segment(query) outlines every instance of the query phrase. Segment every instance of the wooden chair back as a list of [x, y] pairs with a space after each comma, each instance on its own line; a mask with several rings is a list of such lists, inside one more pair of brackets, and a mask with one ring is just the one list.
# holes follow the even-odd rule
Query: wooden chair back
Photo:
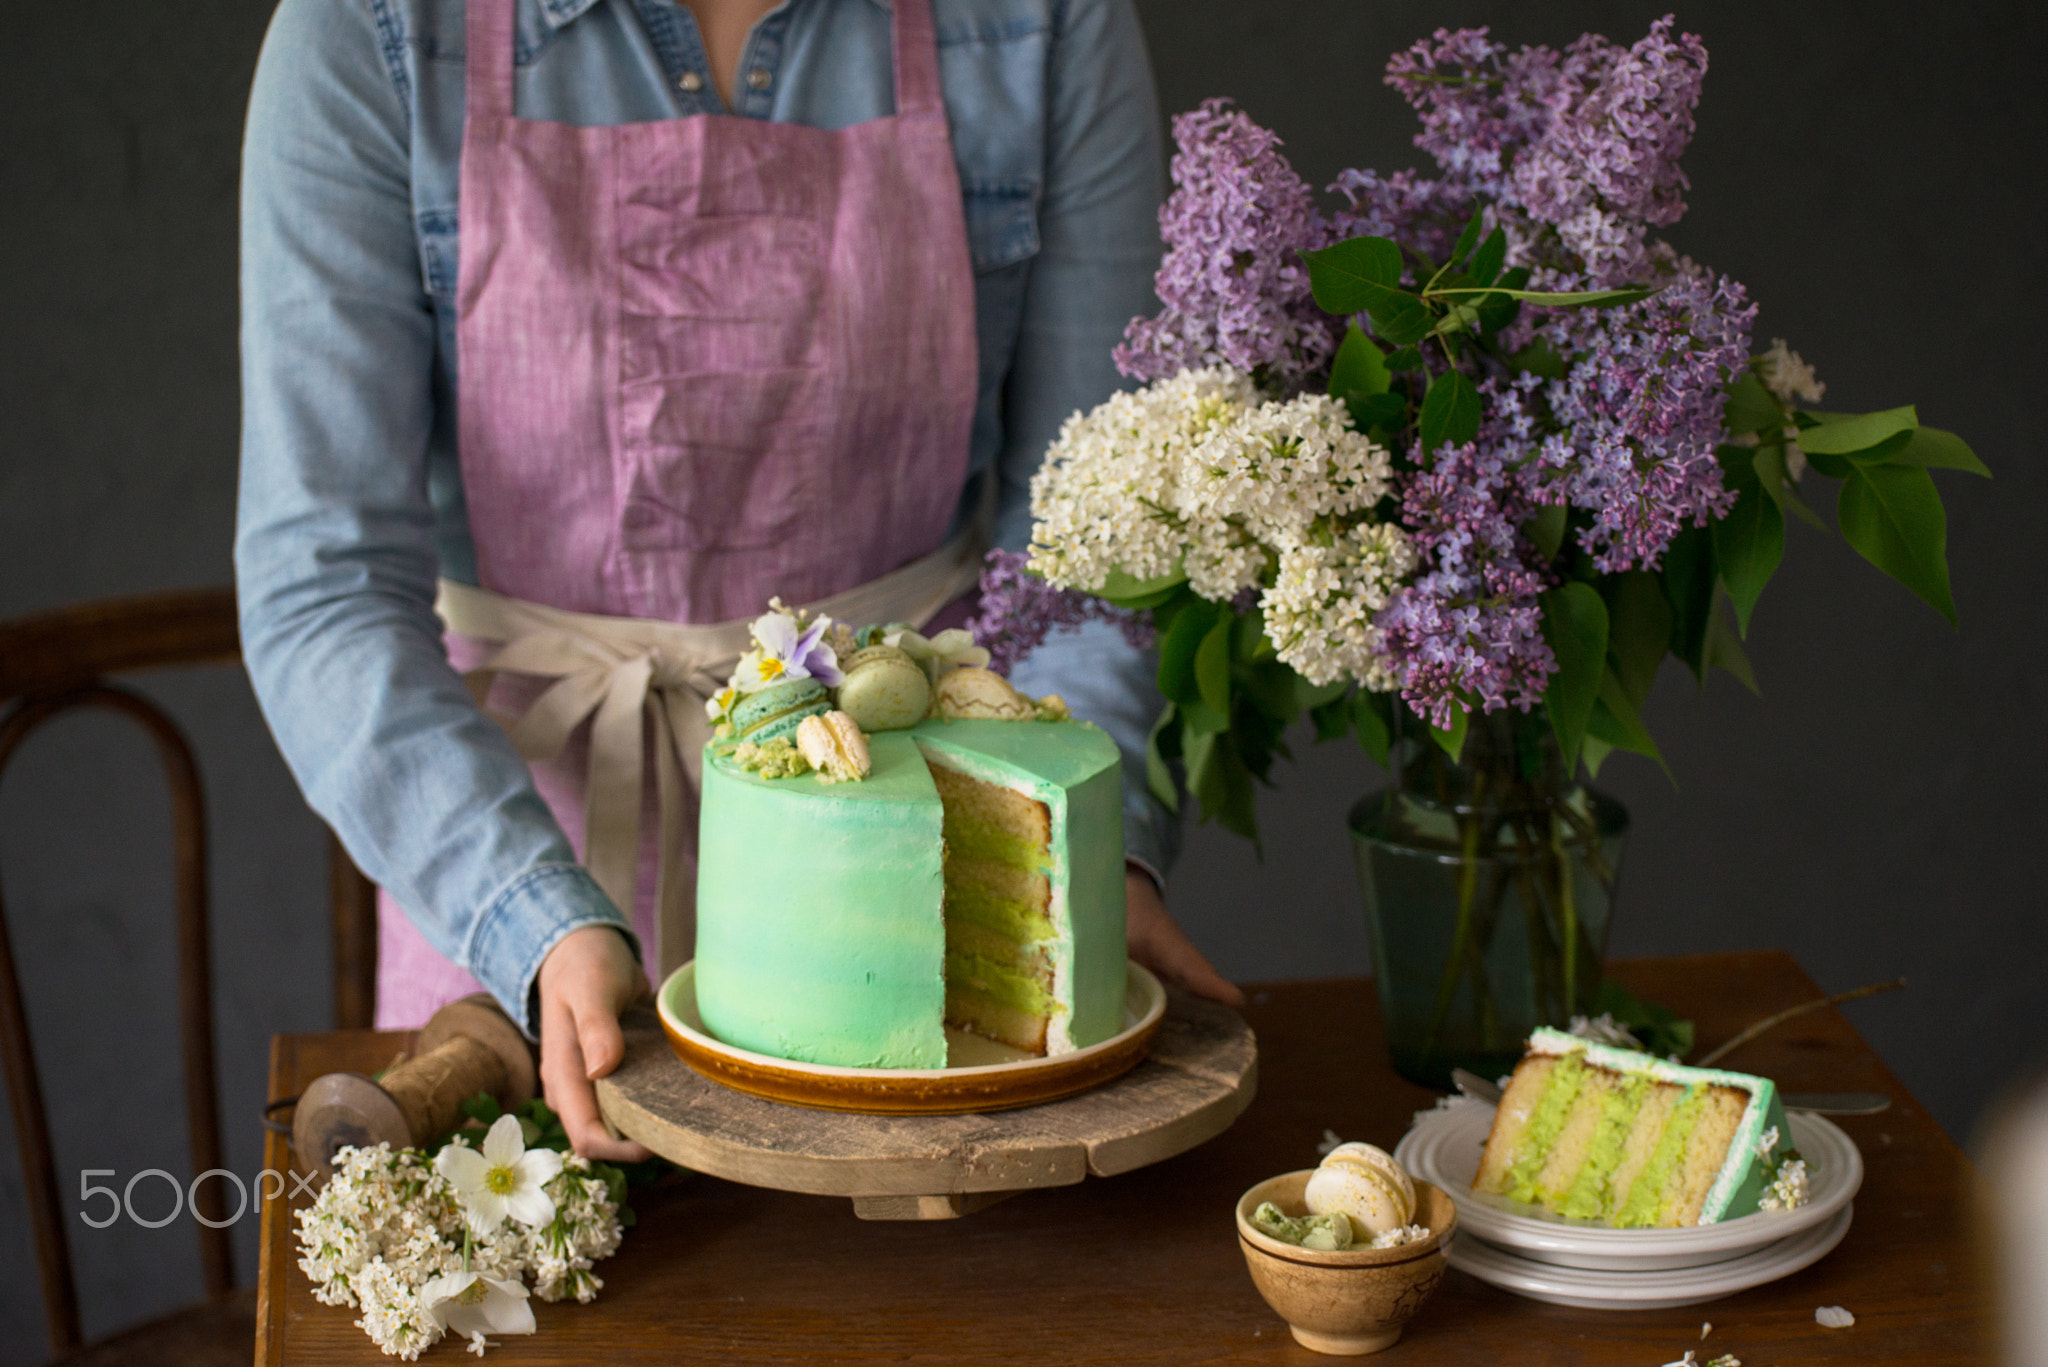
[[[109, 709], [136, 722], [154, 743], [168, 782], [173, 828], [182, 1046], [188, 1131], [195, 1174], [223, 1167], [214, 1058], [207, 900], [207, 836], [199, 769], [182, 731], [160, 708], [110, 676], [154, 668], [236, 662], [241, 658], [233, 591], [212, 588], [92, 602], [0, 623], [0, 775], [28, 736], [58, 717], [82, 708]], [[0, 900], [0, 1050], [18, 1137], [50, 1340], [58, 1358], [76, 1350], [84, 1343], [45, 1108], [4, 907]], [[365, 1028], [372, 1022], [375, 970], [375, 890], [330, 834], [330, 884], [333, 918], [337, 1026]], [[234, 1286], [232, 1251], [223, 1209], [213, 1208], [196, 1222], [205, 1289], [210, 1298], [225, 1296]], [[194, 1199], [224, 1205], [222, 1182], [201, 1185]]]

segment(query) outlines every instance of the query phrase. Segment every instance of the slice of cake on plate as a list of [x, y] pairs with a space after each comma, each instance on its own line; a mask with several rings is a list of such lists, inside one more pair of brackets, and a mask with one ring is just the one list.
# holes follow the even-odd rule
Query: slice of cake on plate
[[1534, 1032], [1499, 1104], [1472, 1189], [1624, 1229], [1708, 1224], [1799, 1201], [1805, 1167], [1788, 1145], [1785, 1115], [1771, 1080], [1725, 1070], [1693, 1068], [1545, 1028]]

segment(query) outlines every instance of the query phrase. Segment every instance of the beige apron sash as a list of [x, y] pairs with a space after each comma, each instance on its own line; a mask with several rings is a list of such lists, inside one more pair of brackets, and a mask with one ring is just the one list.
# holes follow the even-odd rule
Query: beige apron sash
[[[751, 644], [748, 620], [698, 625], [565, 611], [442, 579], [435, 609], [449, 630], [496, 649], [464, 677], [481, 704], [498, 672], [554, 680], [520, 717], [494, 716], [529, 763], [555, 759], [579, 724], [591, 722], [586, 798], [585, 862], [593, 877], [630, 920], [636, 903], [642, 786], [643, 717], [652, 721], [660, 834], [656, 898], [660, 981], [687, 959], [694, 916], [694, 882], [674, 867], [683, 842], [687, 799], [698, 791], [702, 748], [711, 736], [705, 703], [721, 689]], [[917, 628], [976, 584], [986, 541], [983, 519], [939, 549], [876, 580], [804, 607], [856, 626], [901, 621]]]

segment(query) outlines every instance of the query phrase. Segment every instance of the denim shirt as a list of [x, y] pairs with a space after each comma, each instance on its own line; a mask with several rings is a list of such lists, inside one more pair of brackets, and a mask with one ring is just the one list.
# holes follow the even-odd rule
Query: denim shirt
[[[469, 970], [531, 1031], [534, 980], [545, 954], [573, 928], [628, 923], [581, 867], [517, 754], [449, 667], [432, 607], [436, 576], [476, 582], [455, 443], [455, 317], [465, 32], [463, 0], [282, 0], [266, 37], [251, 96], [242, 185], [242, 464], [236, 560], [245, 658], [268, 723], [309, 801], [440, 952]], [[1131, 0], [934, 0], [939, 59], [975, 275], [980, 374], [969, 469], [1000, 474], [999, 542], [1015, 549], [1029, 537], [1028, 482], [1061, 422], [1117, 386], [1109, 353], [1129, 318], [1149, 307], [1162, 168], [1151, 76]], [[673, 0], [517, 0], [515, 111], [521, 117], [595, 126], [725, 113], [834, 129], [894, 112], [890, 14], [886, 0], [788, 0], [757, 24], [742, 55], [733, 111], [719, 97], [692, 14]], [[1144, 737], [1159, 707], [1149, 660], [1104, 628], [1055, 637], [1015, 675], [1027, 692], [1057, 692], [1116, 738], [1125, 758], [1127, 849], [1136, 860], [1164, 868], [1179, 830], [1142, 788]]]

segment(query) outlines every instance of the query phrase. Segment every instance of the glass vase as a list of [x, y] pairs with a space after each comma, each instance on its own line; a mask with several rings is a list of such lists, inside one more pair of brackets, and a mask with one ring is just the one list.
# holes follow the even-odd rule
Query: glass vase
[[1348, 817], [1392, 1061], [1399, 1074], [1423, 1085], [1448, 1090], [1452, 1068], [1463, 1067], [1491, 1080], [1512, 1069], [1531, 1030], [1540, 1025], [1565, 1026], [1574, 1014], [1589, 1014], [1597, 992], [1628, 821], [1624, 807], [1567, 774], [1541, 711], [1529, 716], [1499, 713], [1474, 718], [1457, 761], [1410, 719], [1410, 738], [1396, 741], [1389, 787], [1360, 799]]

